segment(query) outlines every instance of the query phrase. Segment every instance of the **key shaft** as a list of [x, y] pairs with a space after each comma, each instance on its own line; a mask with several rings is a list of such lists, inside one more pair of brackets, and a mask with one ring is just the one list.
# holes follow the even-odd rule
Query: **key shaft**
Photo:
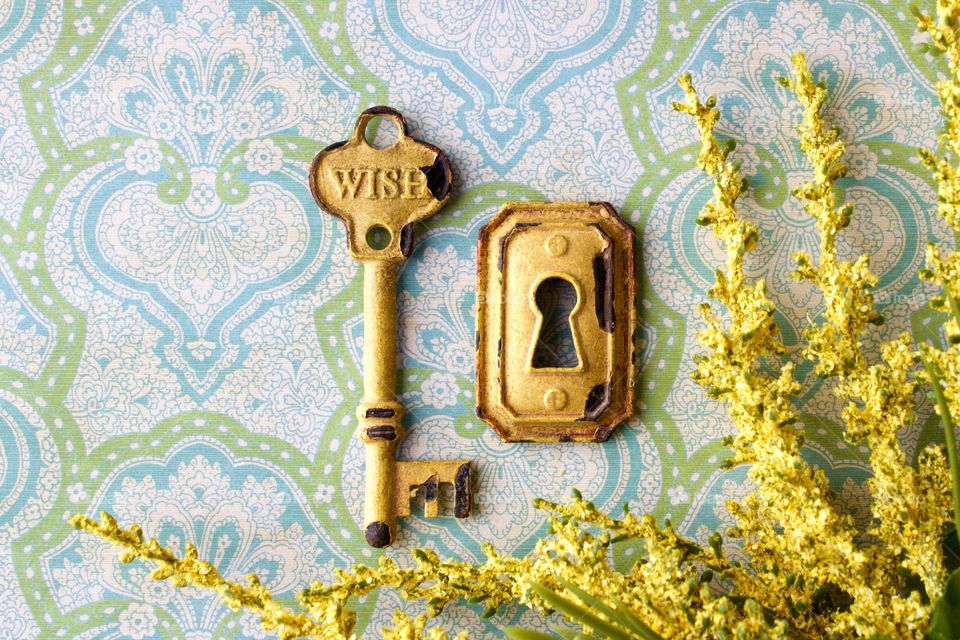
[[397, 310], [396, 298], [397, 266], [395, 262], [368, 260], [363, 263], [364, 334], [363, 357], [363, 399], [358, 408], [359, 436], [365, 447], [365, 487], [364, 520], [365, 538], [370, 546], [381, 547], [388, 545], [395, 538], [396, 520], [396, 483], [397, 473], [396, 446], [403, 433], [402, 420], [404, 409], [396, 399]]

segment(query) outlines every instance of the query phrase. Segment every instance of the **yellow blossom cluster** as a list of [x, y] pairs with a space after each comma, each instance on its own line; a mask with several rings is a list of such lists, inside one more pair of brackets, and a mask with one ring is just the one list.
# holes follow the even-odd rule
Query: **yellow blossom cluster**
[[[707, 327], [697, 337], [710, 352], [698, 357], [694, 378], [726, 406], [737, 431], [729, 442], [735, 454], [731, 464], [752, 463], [751, 476], [762, 492], [752, 495], [746, 505], [735, 505], [751, 556], [765, 547], [780, 545], [779, 534], [784, 514], [798, 507], [819, 522], [819, 505], [825, 501], [826, 481], [821, 475], [806, 476], [806, 469], [799, 455], [800, 439], [792, 425], [798, 416], [789, 399], [797, 388], [791, 363], [781, 367], [776, 377], [760, 372], [759, 359], [779, 355], [785, 351], [773, 318], [774, 305], [767, 297], [763, 280], [748, 283], [743, 270], [743, 256], [754, 246], [757, 235], [756, 227], [739, 216], [735, 205], [745, 186], [736, 165], [727, 158], [734, 148], [733, 144], [720, 145], [713, 133], [720, 114], [713, 99], [704, 104], [698, 99], [689, 76], [680, 78], [687, 100], [673, 106], [693, 117], [701, 136], [701, 148], [696, 165], [714, 180], [713, 196], [697, 222], [709, 225], [726, 251], [726, 270], [717, 272], [716, 284], [707, 294], [724, 306], [730, 319], [726, 325], [709, 304], [700, 305]], [[765, 604], [783, 615], [793, 604], [794, 596], [781, 597], [785, 590], [774, 587], [756, 594], [777, 600]], [[804, 589], [784, 571], [772, 579], [781, 585], [791, 579], [791, 588]], [[771, 571], [781, 571], [770, 564]]]
[[123, 529], [110, 514], [103, 512], [99, 523], [84, 515], [76, 515], [70, 520], [73, 525], [108, 540], [122, 549], [120, 561], [126, 563], [139, 559], [147, 560], [157, 565], [149, 577], [154, 580], [170, 580], [172, 585], [179, 588], [192, 586], [210, 590], [219, 594], [225, 604], [235, 610], [245, 608], [260, 614], [263, 629], [276, 632], [279, 640], [293, 640], [300, 637], [327, 638], [322, 625], [303, 614], [294, 613], [276, 601], [255, 575], [248, 576], [248, 585], [225, 580], [212, 564], [198, 558], [197, 549], [192, 543], [187, 543], [183, 559], [177, 557], [173, 551], [164, 547], [154, 538], [146, 539], [140, 526], [135, 524]]
[[[247, 609], [259, 615], [263, 629], [275, 632], [279, 640], [293, 640], [299, 638], [310, 638], [314, 640], [345, 640], [352, 637], [356, 614], [344, 605], [350, 594], [341, 594], [321, 601], [301, 595], [300, 600], [305, 612], [297, 612], [277, 601], [255, 574], [247, 576], [247, 586], [225, 579], [211, 563], [198, 558], [196, 546], [187, 542], [183, 559], [178, 557], [174, 551], [161, 545], [155, 538], [146, 539], [139, 525], [135, 524], [122, 528], [110, 514], [102, 512], [100, 523], [84, 515], [73, 516], [71, 523], [78, 528], [94, 534], [123, 549], [119, 561], [127, 563], [140, 559], [154, 563], [156, 567], [149, 576], [154, 580], [170, 580], [173, 587], [181, 588], [189, 586], [205, 589], [219, 594], [224, 604], [234, 610]], [[414, 619], [397, 610], [394, 617], [392, 628], [384, 630], [384, 638], [392, 640], [447, 640], [447, 635], [440, 629], [426, 629], [426, 616], [420, 616]], [[357, 591], [358, 596], [367, 591]]]
[[[153, 539], [145, 540], [137, 525], [122, 529], [109, 514], [103, 513], [99, 523], [83, 515], [72, 518], [74, 525], [122, 547], [125, 563], [139, 558], [157, 563], [152, 579], [172, 579], [174, 586], [197, 586], [217, 592], [230, 608], [247, 608], [259, 614], [264, 628], [276, 632], [281, 640], [303, 637], [318, 640], [344, 640], [353, 637], [356, 616], [349, 608], [349, 600], [380, 588], [394, 588], [406, 599], [426, 602], [426, 614], [413, 618], [397, 610], [392, 628], [382, 630], [385, 638], [400, 640], [445, 640], [448, 636], [439, 627], [427, 628], [428, 619], [438, 615], [446, 605], [458, 600], [485, 604], [490, 616], [505, 604], [518, 603], [533, 607], [545, 614], [553, 608], [551, 598], [567, 599], [589, 607], [615, 594], [619, 615], [601, 610], [577, 620], [585, 629], [629, 636], [641, 628], [648, 638], [700, 638], [711, 629], [723, 629], [739, 637], [788, 638], [786, 622], [768, 620], [768, 610], [754, 598], [729, 598], [708, 586], [714, 578], [734, 584], [749, 582], [758, 595], [765, 590], [750, 572], [725, 558], [717, 535], [706, 549], [678, 535], [669, 527], [659, 528], [650, 516], [637, 517], [627, 511], [619, 521], [596, 510], [593, 504], [576, 495], [566, 505], [538, 500], [535, 506], [550, 513], [551, 534], [538, 541], [529, 555], [519, 558], [499, 554], [489, 545], [485, 546], [486, 560], [480, 563], [444, 560], [432, 551], [415, 550], [413, 565], [406, 567], [384, 557], [375, 568], [362, 565], [336, 572], [336, 580], [328, 585], [316, 583], [299, 594], [300, 612], [279, 604], [254, 575], [248, 578], [249, 587], [225, 580], [211, 564], [197, 559], [195, 547], [189, 546], [183, 560]], [[646, 552], [643, 561], [624, 573], [611, 564], [611, 544], [624, 539], [638, 540]]]
[[743, 502], [728, 505], [740, 523], [735, 533], [744, 538], [744, 548], [766, 591], [758, 594], [765, 606], [792, 622], [793, 627], [817, 638], [830, 626], [831, 607], [814, 605], [830, 589], [846, 592], [841, 585], [866, 571], [867, 558], [856, 543], [857, 532], [850, 517], [838, 513], [831, 504], [828, 482], [823, 471], [810, 468], [800, 455], [802, 437], [795, 425], [798, 416], [790, 398], [799, 388], [793, 377], [794, 365], [788, 362], [779, 366], [776, 376], [761, 370], [761, 358], [773, 359], [784, 351], [773, 316], [774, 304], [766, 297], [763, 280], [748, 282], [743, 273], [744, 255], [752, 248], [755, 229], [740, 217], [735, 204], [743, 189], [736, 164], [728, 158], [732, 145], [720, 146], [712, 133], [720, 114], [712, 100], [701, 104], [688, 77], [681, 79], [687, 99], [674, 107], [693, 116], [702, 139], [698, 166], [714, 179], [714, 198], [705, 208], [701, 220], [709, 225], [726, 249], [726, 273], [721, 272], [709, 294], [726, 309], [728, 320], [724, 323], [708, 304], [701, 307], [707, 326], [697, 337], [710, 352], [698, 359], [694, 378], [725, 405], [737, 431], [729, 440], [735, 463], [751, 463], [749, 474], [757, 489]]
[[[943, 149], [941, 156], [927, 150], [920, 150], [921, 159], [932, 170], [938, 191], [938, 213], [955, 232], [960, 232], [960, 27], [960, 0], [938, 0], [934, 17], [915, 10], [919, 30], [930, 35], [930, 43], [924, 47], [931, 53], [944, 54], [950, 73], [936, 84], [946, 127], [940, 137]], [[932, 244], [927, 247], [926, 258], [927, 268], [921, 271], [921, 277], [938, 285], [943, 293], [931, 301], [934, 308], [949, 314], [944, 329], [948, 344], [945, 349], [926, 343], [921, 350], [926, 370], [926, 377], [937, 399], [937, 411], [943, 420], [946, 445], [952, 472], [954, 476], [952, 501], [955, 517], [960, 519], [960, 466], [951, 416], [960, 416], [960, 251], [944, 252]]]
[[[757, 488], [744, 502], [728, 505], [740, 523], [735, 533], [744, 538], [744, 548], [767, 593], [755, 594], [761, 603], [809, 637], [825, 637], [839, 631], [913, 638], [929, 616], [918, 593], [902, 596], [903, 578], [897, 573], [900, 552], [930, 563], [931, 581], [939, 589], [943, 581], [939, 541], [942, 509], [934, 510], [935, 520], [926, 526], [911, 511], [903, 514], [904, 525], [933, 530], [933, 556], [914, 539], [899, 541], [892, 549], [860, 545], [853, 518], [834, 509], [825, 473], [810, 467], [800, 455], [801, 439], [791, 398], [797, 389], [791, 362], [779, 364], [776, 375], [766, 373], [760, 363], [784, 353], [773, 318], [774, 304], [766, 297], [763, 280], [748, 283], [743, 270], [744, 255], [754, 246], [756, 228], [739, 216], [735, 205], [744, 188], [736, 163], [728, 159], [734, 145], [717, 143], [713, 131], [720, 115], [712, 99], [701, 104], [688, 77], [681, 78], [687, 100], [674, 106], [694, 117], [702, 141], [697, 165], [714, 180], [713, 198], [699, 220], [710, 227], [726, 250], [726, 268], [708, 294], [726, 310], [723, 319], [707, 304], [701, 308], [707, 327], [697, 337], [709, 352], [698, 359], [694, 378], [725, 405], [737, 431], [729, 441], [736, 463], [750, 463], [749, 476]], [[826, 303], [825, 321], [807, 332], [809, 358], [816, 360], [819, 374], [840, 376], [851, 401], [846, 416], [861, 429], [892, 434], [892, 441], [872, 439], [884, 449], [874, 455], [892, 474], [906, 467], [895, 432], [912, 414], [912, 385], [906, 378], [914, 359], [906, 342], [888, 345], [888, 361], [898, 369], [866, 368], [858, 339], [866, 324], [878, 320], [869, 291], [874, 282], [865, 256], [854, 263], [837, 261], [834, 250], [837, 233], [848, 224], [853, 208], [835, 203], [834, 182], [846, 172], [840, 162], [844, 146], [834, 131], [825, 130], [819, 114], [827, 91], [813, 83], [802, 55], [795, 58], [795, 79], [785, 81], [804, 105], [804, 121], [799, 128], [801, 145], [813, 164], [813, 179], [802, 184], [794, 194], [803, 200], [821, 232], [821, 260], [816, 266], [808, 256], [798, 255], [798, 276], [814, 281], [824, 292]], [[852, 404], [852, 394], [871, 391], [870, 402], [884, 399], [879, 406]], [[894, 424], [892, 429], [874, 428], [875, 412]], [[901, 503], [912, 503], [918, 496], [911, 485]], [[889, 488], [874, 478], [875, 496]], [[740, 591], [754, 585], [739, 583]], [[857, 371], [863, 376], [840, 375]]]
[[845, 146], [836, 129], [826, 127], [820, 113], [828, 98], [824, 84], [815, 82], [801, 52], [793, 57], [794, 77], [781, 82], [795, 93], [803, 108], [803, 120], [798, 129], [801, 147], [812, 167], [812, 178], [795, 189], [794, 195], [802, 200], [807, 213], [815, 220], [821, 240], [817, 259], [801, 252], [793, 256], [798, 266], [793, 277], [813, 283], [823, 294], [824, 308], [821, 321], [806, 329], [805, 357], [815, 362], [815, 371], [832, 378], [834, 394], [845, 403], [842, 414], [846, 428], [844, 435], [851, 443], [865, 442], [870, 449], [872, 512], [876, 524], [869, 530], [878, 543], [864, 546], [855, 570], [836, 583], [853, 599], [849, 609], [837, 615], [833, 627], [867, 636], [916, 637], [930, 614], [918, 591], [907, 589], [902, 574], [917, 574], [929, 599], [940, 597], [945, 579], [941, 542], [945, 523], [949, 521], [949, 477], [941, 448], [931, 446], [921, 453], [918, 468], [910, 467], [897, 435], [914, 421], [916, 383], [914, 377], [917, 359], [908, 333], [882, 345], [880, 362], [869, 364], [863, 350], [862, 340], [867, 327], [880, 321], [871, 292], [877, 279], [869, 270], [869, 255], [850, 262], [837, 258], [836, 241], [850, 221], [854, 207], [838, 202], [836, 183], [848, 170], [841, 160]]
[[[921, 151], [922, 159], [933, 171], [938, 187], [939, 206], [937, 211], [954, 230], [960, 228], [960, 177], [956, 163], [960, 153], [960, 59], [960, 31], [957, 27], [960, 16], [960, 3], [956, 0], [938, 0], [935, 16], [930, 16], [914, 9], [920, 31], [930, 35], [930, 44], [923, 45], [926, 52], [945, 54], [950, 74], [936, 84], [946, 127], [940, 136], [945, 149], [945, 153], [941, 158], [928, 151]], [[960, 280], [955, 278], [950, 281], [954, 287], [960, 287]]]

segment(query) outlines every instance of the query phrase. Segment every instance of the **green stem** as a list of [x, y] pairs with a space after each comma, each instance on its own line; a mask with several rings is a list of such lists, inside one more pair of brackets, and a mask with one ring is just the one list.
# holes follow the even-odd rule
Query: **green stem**
[[960, 327], [960, 304], [954, 296], [950, 295], [946, 288], [944, 288], [945, 297], [948, 299], [951, 310], [955, 320]]
[[927, 373], [936, 398], [939, 412], [943, 426], [952, 481], [952, 496], [954, 516], [955, 532], [960, 542], [960, 461], [958, 457], [954, 428], [946, 399], [941, 386], [941, 380], [936, 367], [921, 354], [921, 360]]

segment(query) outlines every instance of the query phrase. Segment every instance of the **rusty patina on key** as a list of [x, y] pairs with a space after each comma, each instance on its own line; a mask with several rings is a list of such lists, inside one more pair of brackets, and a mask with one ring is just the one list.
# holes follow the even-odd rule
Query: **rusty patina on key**
[[[328, 146], [315, 157], [309, 175], [311, 191], [320, 207], [345, 222], [350, 254], [363, 264], [364, 343], [363, 352], [363, 397], [357, 411], [359, 422], [358, 434], [365, 447], [365, 539], [373, 547], [386, 547], [396, 539], [396, 518], [411, 514], [410, 503], [420, 486], [424, 490], [424, 516], [438, 516], [439, 484], [451, 484], [454, 488], [456, 517], [466, 517], [471, 512], [470, 461], [396, 461], [396, 446], [404, 433], [402, 422], [404, 411], [395, 394], [397, 371], [397, 267], [412, 251], [414, 224], [438, 211], [449, 197], [452, 181], [451, 170], [445, 155], [437, 147], [409, 137], [403, 116], [392, 108], [380, 106], [365, 110], [358, 119], [351, 139]], [[365, 140], [366, 125], [376, 116], [388, 118], [395, 123], [399, 135], [392, 145], [379, 150]]]

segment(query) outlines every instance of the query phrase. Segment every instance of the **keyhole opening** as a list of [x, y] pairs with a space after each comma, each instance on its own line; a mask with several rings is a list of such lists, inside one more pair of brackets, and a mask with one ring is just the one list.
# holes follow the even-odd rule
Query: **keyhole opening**
[[577, 305], [578, 295], [572, 283], [565, 278], [551, 277], [542, 281], [535, 292], [535, 302], [542, 316], [542, 322], [532, 358], [532, 368], [574, 368], [579, 366], [580, 361], [574, 340], [571, 314]]
[[393, 146], [399, 140], [400, 132], [396, 122], [391, 118], [380, 116], [375, 116], [366, 123], [364, 131], [364, 137], [368, 145], [377, 149], [384, 149]]

